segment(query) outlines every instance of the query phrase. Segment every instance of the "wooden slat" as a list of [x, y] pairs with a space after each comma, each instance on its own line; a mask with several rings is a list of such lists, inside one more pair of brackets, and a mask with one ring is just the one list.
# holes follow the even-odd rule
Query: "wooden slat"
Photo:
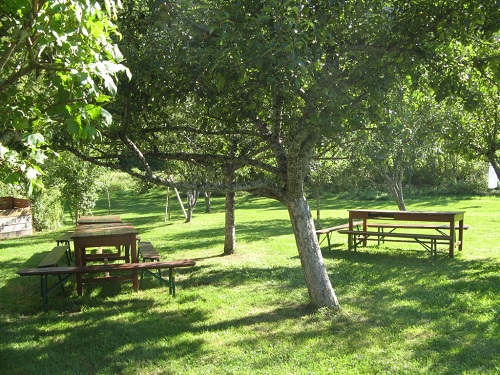
[[343, 234], [347, 234], [363, 236], [370, 237], [370, 236], [377, 237], [389, 237], [406, 238], [413, 239], [411, 238], [428, 239], [445, 240], [450, 241], [452, 237], [443, 235], [436, 235], [421, 233], [417, 234], [413, 233], [405, 233], [383, 232], [366, 231], [348, 230], [340, 230], [339, 233]]
[[37, 267], [41, 268], [48, 267], [56, 267], [59, 262], [65, 255], [68, 250], [68, 246], [56, 246], [50, 251], [38, 265]]
[[[343, 224], [327, 228], [324, 228], [316, 230], [316, 234], [318, 235], [321, 234], [325, 234], [342, 229], [349, 228], [349, 223], [344, 223], [346, 224]], [[356, 221], [358, 222], [354, 222], [353, 225], [354, 226], [362, 225], [364, 223], [361, 221]]]
[[[378, 228], [409, 229], [450, 229], [450, 225], [443, 225], [439, 224], [435, 225], [431, 224], [405, 224], [403, 223], [399, 224], [377, 223], [370, 223], [366, 225], [369, 227]], [[463, 226], [464, 230], [468, 229], [468, 226]], [[459, 226], [455, 226], [455, 229], [459, 229]]]
[[184, 259], [180, 260], [153, 262], [130, 263], [116, 264], [110, 264], [72, 267], [68, 266], [58, 267], [34, 268], [23, 269], [16, 272], [21, 276], [29, 276], [38, 275], [57, 274], [80, 273], [113, 272], [111, 271], [128, 271], [148, 269], [163, 269], [185, 267], [190, 267], [196, 265], [195, 260]]
[[139, 242], [139, 251], [143, 259], [144, 260], [148, 259], [149, 260], [160, 260], [161, 258], [160, 254], [158, 253], [154, 247], [151, 242], [145, 241], [143, 242]]

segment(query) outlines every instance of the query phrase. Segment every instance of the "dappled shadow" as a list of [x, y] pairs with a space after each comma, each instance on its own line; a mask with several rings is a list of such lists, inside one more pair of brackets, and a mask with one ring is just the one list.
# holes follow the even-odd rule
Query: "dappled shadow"
[[[304, 321], [318, 319], [316, 310], [307, 305], [296, 304], [285, 301], [277, 306], [271, 301], [260, 305], [261, 311], [240, 315], [234, 318], [220, 319], [214, 323], [210, 312], [204, 311], [201, 303], [198, 308], [188, 307], [190, 301], [216, 298], [202, 293], [204, 285], [214, 290], [253, 285], [254, 291], [263, 293], [271, 287], [282, 288], [290, 291], [304, 288], [303, 274], [299, 265], [291, 267], [251, 267], [222, 269], [217, 265], [204, 264], [201, 259], [197, 266], [187, 270], [180, 270], [182, 288], [200, 292], [176, 296], [176, 310], [170, 311], [154, 309], [158, 301], [138, 296], [130, 290], [130, 296], [120, 302], [110, 301], [107, 297], [114, 294], [109, 285], [103, 285], [100, 293], [85, 292], [83, 297], [58, 297], [48, 313], [39, 313], [39, 299], [29, 302], [24, 323], [12, 321], [0, 323], [4, 332], [16, 331], [14, 337], [11, 333], [0, 338], [1, 355], [13, 358], [33, 358], [39, 368], [54, 369], [54, 358], [50, 353], [68, 353], [65, 358], [57, 358], [57, 366], [62, 366], [70, 373], [125, 372], [129, 362], [167, 362], [187, 357], [192, 361], [206, 356], [209, 349], [201, 335], [207, 332], [223, 332], [244, 327], [245, 331], [254, 331], [256, 335], [246, 335], [232, 344], [250, 348], [259, 346], [262, 341], [274, 342], [285, 336], [299, 344], [312, 341], [320, 346], [320, 338], [339, 334], [354, 344], [335, 349], [337, 355], [351, 355], [353, 351], [376, 349], [382, 342], [370, 342], [378, 331], [415, 341], [413, 355], [415, 359], [429, 364], [431, 372], [453, 375], [453, 362], [460, 361], [462, 371], [479, 371], [483, 366], [494, 368], [499, 345], [498, 310], [490, 314], [488, 319], [479, 322], [472, 313], [483, 296], [498, 296], [500, 281], [496, 260], [467, 261], [459, 259], [439, 258], [435, 261], [422, 257], [412, 257], [412, 253], [386, 252], [362, 252], [334, 251], [335, 258], [326, 260], [332, 281], [344, 305], [357, 307], [358, 313], [349, 315], [335, 314], [322, 318], [330, 321], [328, 325], [311, 325], [310, 329], [292, 333], [262, 330], [262, 325], [270, 324], [279, 325], [287, 320]], [[82, 360], [87, 346], [99, 349], [107, 364], [106, 369], [95, 368], [92, 361]], [[46, 345], [22, 346], [15, 350], [11, 349], [13, 339], [17, 342], [44, 341]], [[71, 328], [58, 328], [57, 320], [69, 321]], [[415, 326], [424, 331], [418, 339], [413, 338]], [[48, 322], [52, 322], [50, 332], [43, 328]], [[152, 287], [155, 280], [151, 278], [147, 286]], [[38, 311], [31, 310], [32, 305], [38, 305]], [[134, 319], [122, 321], [130, 314]], [[123, 286], [122, 293], [127, 293], [128, 287]], [[61, 310], [61, 301], [68, 306]], [[115, 315], [120, 315], [122, 320], [116, 320]], [[449, 345], [453, 342], [455, 347], [450, 350]], [[354, 293], [345, 292], [354, 289]]]
[[[3, 368], [2, 371], [22, 373], [23, 358], [31, 358], [31, 368], [53, 369], [52, 373], [57, 372], [56, 368], [63, 369], [63, 373], [101, 373], [104, 369], [95, 367], [97, 362], [85, 357], [85, 348], [92, 347], [92, 353], [101, 352], [107, 366], [105, 373], [124, 373], [128, 363], [152, 360], [159, 361], [166, 361], [187, 356], [197, 356], [203, 354], [202, 341], [191, 338], [187, 338], [176, 345], [169, 345], [173, 337], [178, 336], [193, 329], [193, 324], [204, 320], [204, 314], [197, 310], [180, 309], [176, 312], [160, 313], [151, 310], [154, 304], [152, 300], [132, 300], [127, 303], [117, 303], [109, 301], [101, 301], [99, 310], [90, 310], [77, 314], [64, 316], [64, 320], [70, 323], [70, 328], [57, 329], [57, 325], [47, 332], [43, 327], [47, 319], [52, 320], [56, 317], [41, 315], [32, 317], [29, 328], [16, 327], [16, 340], [21, 343], [31, 341], [44, 341], [49, 337], [60, 338], [46, 345], [26, 346], [15, 349], [1, 349], [2, 356], [20, 359], [17, 369]], [[129, 314], [134, 315], [134, 320], [125, 322], [113, 318], [118, 315]], [[65, 353], [64, 357], [55, 358], [47, 353]], [[5, 329], [9, 330], [9, 324], [4, 325]], [[122, 337], [115, 337], [120, 332]], [[5, 335], [0, 341], [4, 343]], [[165, 345], [170, 349], [165, 351]]]
[[[336, 285], [341, 284], [340, 290], [365, 285], [365, 288], [349, 298], [343, 297], [344, 303], [363, 307], [363, 314], [372, 328], [381, 327], [391, 327], [392, 332], [403, 336], [408, 335], [408, 340], [414, 340], [412, 333], [417, 326], [422, 330], [428, 327], [426, 337], [419, 337], [416, 341], [415, 358], [421, 362], [429, 355], [439, 355], [440, 359], [432, 364], [431, 371], [452, 375], [457, 372], [449, 365], [458, 361], [469, 370], [479, 370], [484, 367], [491, 368], [498, 364], [495, 353], [500, 350], [499, 309], [486, 315], [490, 317], [479, 322], [474, 315], [484, 297], [492, 298], [500, 293], [500, 277], [498, 273], [498, 263], [495, 259], [469, 260], [439, 258], [435, 261], [423, 258], [414, 259], [402, 253], [358, 253], [338, 252], [335, 256], [347, 265], [332, 270], [332, 280]], [[456, 343], [454, 348], [448, 347], [452, 341]]]

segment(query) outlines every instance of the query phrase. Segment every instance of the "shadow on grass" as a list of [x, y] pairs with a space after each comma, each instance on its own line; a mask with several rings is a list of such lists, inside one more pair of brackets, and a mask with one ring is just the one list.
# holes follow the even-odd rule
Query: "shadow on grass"
[[[464, 260], [441, 257], [434, 261], [424, 257], [413, 258], [410, 254], [396, 251], [379, 253], [336, 251], [334, 260], [340, 265], [332, 269], [332, 282], [340, 286], [339, 291], [355, 287], [356, 293], [349, 293], [350, 297], [343, 297], [344, 303], [354, 306], [363, 306], [363, 314], [371, 329], [381, 328], [415, 343], [414, 358], [425, 363], [426, 358], [434, 358], [430, 370], [434, 373], [447, 374], [451, 375], [459, 372], [498, 368], [499, 364], [496, 355], [500, 350], [499, 306], [500, 278], [498, 271], [498, 261], [493, 259], [475, 260]], [[476, 315], [483, 317], [478, 320]]]

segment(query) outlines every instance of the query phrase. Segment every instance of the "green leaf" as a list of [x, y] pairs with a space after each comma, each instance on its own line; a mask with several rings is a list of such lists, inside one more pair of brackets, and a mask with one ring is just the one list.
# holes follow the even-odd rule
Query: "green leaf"
[[97, 130], [94, 126], [88, 125], [87, 125], [84, 130], [87, 135], [87, 138], [92, 140], [93, 139], [99, 134]]
[[105, 125], [110, 125], [112, 122], [112, 117], [111, 113], [106, 110], [107, 109], [101, 108], [101, 113], [100, 113], [103, 118]]
[[38, 133], [32, 133], [34, 134], [29, 134], [29, 135], [25, 137], [25, 145], [27, 145], [29, 147], [35, 147], [41, 143], [44, 143], [45, 139], [44, 139], [43, 135], [42, 135]]
[[109, 102], [112, 97], [113, 96], [105, 95], [100, 95], [94, 98], [97, 103], [104, 103]]
[[80, 124], [72, 118], [70, 118], [65, 121], [67, 130], [70, 134], [77, 135], [79, 134], [80, 128]]
[[94, 120], [98, 118], [101, 114], [101, 107], [93, 105], [87, 105], [86, 108], [86, 110], [91, 119]]

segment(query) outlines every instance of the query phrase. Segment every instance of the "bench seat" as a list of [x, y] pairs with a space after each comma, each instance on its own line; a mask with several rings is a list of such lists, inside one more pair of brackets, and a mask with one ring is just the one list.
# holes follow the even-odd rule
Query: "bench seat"
[[[349, 227], [349, 223], [344, 223], [346, 224], [342, 224], [331, 227], [318, 229], [317, 228], [316, 233], [320, 246], [324, 239], [320, 242], [320, 235], [324, 235], [327, 240], [328, 246], [328, 248], [331, 252], [331, 237], [332, 233], [343, 229], [348, 229]], [[353, 226], [358, 226], [363, 224], [363, 222], [362, 221], [358, 221], [353, 223]]]
[[138, 247], [141, 258], [142, 257], [143, 261], [159, 261], [161, 258], [160, 254], [157, 251], [154, 247], [151, 242], [145, 241], [141, 242], [139, 242]]
[[[437, 247], [438, 244], [444, 244], [449, 245], [453, 239], [448, 235], [438, 234], [416, 233], [383, 232], [377, 231], [346, 230], [345, 230], [339, 230], [338, 232], [342, 234], [347, 234], [350, 236], [349, 245], [349, 249], [351, 249], [351, 243], [356, 252], [357, 245], [367, 240], [377, 240], [379, 244], [382, 238], [382, 241], [403, 242], [417, 242], [425, 248], [430, 251], [433, 256], [436, 257]], [[459, 243], [458, 241], [455, 244], [456, 247]]]
[[[50, 275], [64, 275], [71, 276], [72, 274], [99, 273], [127, 271], [140, 271], [144, 270], [149, 272], [153, 269], [169, 269], [169, 276], [168, 280], [163, 280], [169, 287], [169, 291], [172, 296], [175, 296], [175, 278], [174, 269], [182, 267], [190, 267], [196, 264], [195, 260], [186, 259], [178, 260], [155, 262], [127, 263], [115, 264], [76, 266], [49, 267], [39, 268], [32, 268], [22, 269], [17, 272], [19, 276], [41, 276], [43, 279]], [[42, 288], [44, 309], [47, 305], [47, 297], [48, 291]], [[98, 281], [113, 279], [120, 279], [119, 275], [95, 279]]]
[[[69, 246], [63, 245], [55, 247], [47, 254], [37, 266], [37, 270], [38, 269], [58, 268], [58, 264], [65, 258], [66, 265], [70, 266]], [[47, 302], [48, 294], [56, 288], [60, 286], [64, 296], [64, 283], [70, 275], [62, 276], [61, 274], [57, 274], [58, 282], [54, 285], [49, 288], [48, 285], [48, 280], [47, 276], [41, 276], [41, 291], [42, 299], [45, 306]]]
[[[160, 261], [161, 257], [160, 255], [154, 247], [151, 242], [147, 241], [141, 241], [138, 245], [138, 249], [140, 257], [141, 257], [143, 262], [156, 262]], [[164, 279], [163, 278], [161, 273], [161, 269], [157, 269], [157, 274], [150, 271], [142, 271], [140, 281], [142, 284], [144, 277], [144, 273], [147, 272], [156, 278], [162, 283]]]
[[52, 249], [42, 260], [42, 261], [36, 266], [40, 268], [47, 267], [56, 267], [62, 259], [62, 258], [66, 257], [66, 264], [69, 265], [70, 261], [68, 254], [68, 246], [57, 246]]
[[[398, 223], [393, 224], [391, 223], [367, 223], [367, 227], [379, 228], [400, 229], [426, 229], [447, 230], [451, 229], [449, 225], [420, 224]], [[464, 224], [463, 229], [466, 230], [470, 227], [465, 225]], [[455, 229], [459, 230], [459, 226], [455, 226]]]

